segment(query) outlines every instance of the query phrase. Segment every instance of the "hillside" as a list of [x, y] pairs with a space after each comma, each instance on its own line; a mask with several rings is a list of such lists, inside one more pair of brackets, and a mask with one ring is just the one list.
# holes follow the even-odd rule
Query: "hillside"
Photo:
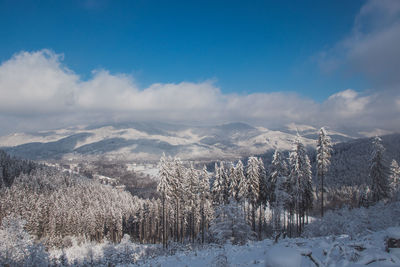
[[[369, 175], [370, 157], [371, 159], [372, 138], [363, 138], [341, 143], [339, 143], [333, 146], [333, 151], [331, 161], [332, 163], [326, 180], [328, 184], [332, 186], [341, 185], [358, 185], [366, 182]], [[398, 163], [400, 160], [400, 134], [393, 134], [382, 136], [382, 141], [385, 148], [385, 156], [386, 166], [389, 167], [392, 160], [395, 159]]]
[[[235, 159], [251, 155], [264, 153], [277, 148], [284, 150], [290, 149], [298, 131], [303, 137], [303, 143], [308, 146], [314, 147], [317, 129], [309, 126], [297, 129], [290, 124], [287, 129], [277, 130], [271, 130], [261, 127], [255, 127], [242, 123], [232, 123], [214, 126], [191, 126], [149, 122], [141, 123], [124, 123], [108, 125], [77, 127], [33, 133], [18, 133], [6, 136], [0, 137], [0, 146], [11, 155], [29, 159], [38, 160], [60, 159], [86, 157], [93, 157], [104, 155], [110, 158], [121, 158], [127, 160], [144, 160], [157, 161], [162, 153], [179, 157], [184, 160]], [[353, 139], [349, 136], [336, 132], [333, 136], [335, 142]]]

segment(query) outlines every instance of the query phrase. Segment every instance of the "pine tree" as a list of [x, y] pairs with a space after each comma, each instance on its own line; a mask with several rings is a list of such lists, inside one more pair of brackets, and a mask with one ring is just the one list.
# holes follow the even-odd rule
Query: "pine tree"
[[322, 127], [319, 132], [319, 135], [317, 143], [317, 175], [319, 179], [320, 184], [321, 198], [321, 217], [323, 217], [324, 213], [324, 179], [328, 170], [330, 163], [331, 151], [332, 151], [330, 138], [327, 134], [325, 129]]
[[216, 205], [220, 204], [220, 197], [222, 189], [222, 178], [220, 174], [218, 163], [216, 162], [214, 166], [214, 179], [212, 185], [212, 193], [213, 203]]
[[278, 150], [275, 150], [271, 164], [270, 169], [270, 174], [268, 180], [268, 201], [273, 210], [273, 214], [274, 230], [279, 231], [280, 227], [280, 223], [281, 213], [285, 204], [290, 202], [289, 196], [287, 193], [287, 188], [288, 172], [286, 163], [281, 154]]
[[267, 184], [267, 188], [268, 194], [267, 199], [270, 205], [271, 207], [275, 201], [275, 190], [276, 184], [278, 177], [287, 177], [287, 166], [285, 161], [282, 157], [281, 153], [277, 150], [275, 150], [272, 161], [270, 167], [270, 172], [269, 170], [270, 175], [268, 177]]
[[275, 201], [272, 206], [273, 210], [273, 218], [274, 228], [276, 232], [276, 234], [280, 232], [281, 232], [281, 216], [286, 203], [290, 203], [290, 196], [286, 191], [286, 185], [287, 177], [283, 176], [277, 176], [274, 195], [275, 195]]
[[190, 167], [187, 171], [186, 178], [187, 176], [187, 189], [186, 187], [187, 197], [185, 203], [186, 208], [188, 215], [188, 224], [190, 239], [194, 242], [195, 234], [196, 224], [198, 217], [199, 196], [199, 190], [200, 192], [199, 183], [199, 178], [198, 171], [194, 169], [193, 163], [191, 161]]
[[237, 202], [240, 203], [247, 197], [248, 187], [246, 178], [244, 174], [244, 166], [241, 160], [239, 160], [236, 165], [235, 168], [235, 182], [238, 186], [235, 186], [235, 194], [234, 196]]
[[231, 183], [231, 178], [228, 171], [224, 166], [223, 162], [221, 162], [220, 165], [220, 174], [222, 178], [222, 202], [225, 204], [229, 203], [230, 197], [231, 197], [230, 193]]
[[301, 233], [304, 223], [304, 219], [307, 211], [311, 209], [312, 205], [312, 181], [311, 166], [310, 161], [306, 153], [304, 145], [300, 142], [300, 136], [298, 135], [295, 142], [294, 146], [289, 158], [290, 164], [290, 178], [294, 191], [294, 202], [296, 213], [298, 233]]
[[247, 196], [250, 203], [252, 207], [252, 230], [255, 231], [255, 212], [257, 204], [259, 199], [260, 189], [260, 183], [259, 185], [260, 177], [260, 173], [259, 162], [257, 158], [255, 157], [249, 157], [247, 167], [246, 174], [248, 182], [248, 194]]
[[175, 209], [174, 213], [175, 217], [174, 231], [175, 241], [179, 241], [183, 242], [183, 221], [182, 206], [184, 202], [184, 198], [186, 197], [185, 190], [186, 183], [185, 182], [185, 169], [182, 162], [179, 158], [175, 157], [172, 164], [172, 173], [173, 173], [171, 181], [172, 189], [172, 194], [174, 199]]
[[216, 210], [216, 214], [214, 219], [211, 224], [210, 231], [214, 240], [218, 243], [223, 244], [229, 240], [234, 244], [245, 244], [247, 240], [253, 240], [255, 235], [254, 233], [244, 219], [244, 216], [242, 211], [238, 205], [238, 203], [233, 200], [230, 203], [223, 205], [218, 206]]
[[211, 208], [211, 201], [210, 186], [209, 175], [206, 166], [204, 166], [202, 171], [201, 173], [201, 177], [199, 180], [200, 203], [200, 211], [201, 221], [200, 225], [201, 233], [201, 239], [202, 243], [204, 243], [205, 237], [205, 231], [208, 224], [208, 220], [206, 219], [210, 216], [206, 216], [211, 212], [208, 210], [210, 206]]
[[233, 163], [231, 162], [230, 162], [228, 178], [229, 176], [229, 199], [232, 198], [236, 199], [235, 198], [236, 192], [237, 191], [238, 183], [236, 178], [235, 167]]
[[258, 224], [259, 232], [259, 239], [263, 238], [262, 237], [263, 219], [263, 212], [265, 209], [267, 202], [268, 191], [267, 190], [267, 175], [262, 158], [258, 158], [259, 178], [259, 194], [257, 204], [259, 208], [259, 226]]
[[258, 201], [259, 205], [261, 205], [265, 206], [267, 202], [268, 194], [267, 178], [267, 174], [262, 158], [258, 158], [259, 178], [259, 192]]
[[372, 142], [372, 153], [370, 163], [370, 177], [372, 200], [373, 202], [377, 202], [389, 196], [388, 171], [385, 163], [384, 154], [384, 148], [382, 144], [382, 141], [380, 137], [376, 136]]
[[390, 181], [389, 185], [392, 196], [397, 192], [400, 190], [400, 168], [396, 160], [393, 159], [390, 168]]
[[229, 198], [229, 187], [227, 183], [227, 175], [222, 161], [220, 163], [219, 167], [217, 163], [215, 163], [215, 173], [214, 177], [215, 177], [213, 184], [212, 191], [214, 202], [214, 204], [218, 205], [226, 202]]
[[159, 173], [159, 179], [160, 179], [157, 187], [157, 191], [159, 192], [161, 196], [162, 208], [162, 235], [163, 247], [166, 248], [167, 246], [167, 225], [168, 225], [166, 213], [166, 202], [170, 199], [172, 191], [171, 184], [171, 177], [172, 179], [171, 173], [171, 169], [170, 162], [167, 162], [166, 157], [165, 159], [165, 154], [163, 154], [158, 165]]

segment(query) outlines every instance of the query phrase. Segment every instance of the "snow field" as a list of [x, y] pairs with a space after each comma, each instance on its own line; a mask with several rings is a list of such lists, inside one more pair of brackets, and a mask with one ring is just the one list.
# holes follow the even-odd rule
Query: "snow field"
[[79, 245], [75, 242], [72, 247], [61, 250], [50, 250], [50, 259], [60, 258], [63, 252], [69, 264], [83, 265], [92, 262], [99, 266], [106, 266], [110, 263], [120, 266], [132, 266], [189, 267], [220, 266], [245, 267], [245, 266], [264, 267], [310, 267], [319, 266], [323, 267], [346, 266], [352, 267], [359, 266], [400, 266], [400, 260], [397, 249], [386, 252], [385, 241], [387, 237], [400, 232], [400, 228], [396, 227], [366, 235], [355, 239], [345, 235], [311, 238], [303, 238], [283, 239], [274, 244], [272, 240], [250, 242], [243, 246], [228, 244], [223, 245], [209, 244], [204, 246], [198, 245], [198, 247], [170, 244], [170, 249], [166, 252], [158, 245], [143, 245], [132, 243], [125, 237], [120, 244], [114, 245], [108, 242], [100, 243], [84, 243]]

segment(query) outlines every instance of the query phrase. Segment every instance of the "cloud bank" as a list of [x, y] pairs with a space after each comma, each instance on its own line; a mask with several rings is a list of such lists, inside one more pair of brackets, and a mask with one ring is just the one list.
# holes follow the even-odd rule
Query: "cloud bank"
[[106, 70], [94, 70], [89, 80], [83, 80], [73, 71], [63, 64], [63, 56], [48, 50], [29, 52], [21, 51], [0, 65], [0, 135], [13, 132], [56, 128], [79, 124], [89, 124], [124, 121], [141, 121], [152, 120], [191, 124], [210, 124], [240, 121], [272, 128], [281, 127], [290, 123], [329, 127], [356, 132], [400, 131], [400, 0], [372, 0], [366, 2], [355, 18], [353, 27], [348, 36], [325, 51], [320, 51], [318, 63], [322, 70], [329, 71], [341, 70], [350, 73], [363, 75], [369, 82], [372, 87], [362, 92], [349, 89], [339, 91], [320, 103], [295, 93], [277, 92], [273, 93], [229, 94], [224, 93], [212, 81], [169, 83], [156, 83], [146, 88], [139, 88], [135, 83], [134, 77], [124, 74], [112, 74]]
[[354, 22], [351, 32], [347, 37], [337, 43], [329, 49], [320, 52], [319, 57], [319, 64], [322, 70], [330, 72], [340, 69], [345, 72], [355, 74], [360, 74], [367, 79], [376, 90], [399, 89], [400, 85], [400, 54], [399, 50], [400, 44], [400, 1], [396, 0], [368, 0], [362, 7], [356, 16]]
[[47, 50], [32, 52], [20, 52], [0, 65], [0, 122], [2, 126], [2, 134], [13, 132], [56, 128], [79, 124], [88, 124], [121, 121], [137, 121], [152, 120], [196, 124], [210, 124], [234, 121], [241, 121], [273, 128], [280, 127], [292, 122], [316, 126], [326, 125], [330, 127], [365, 130], [379, 128], [395, 131], [399, 129], [400, 93], [388, 98], [382, 93], [360, 93], [350, 89], [339, 92], [331, 96], [321, 104], [294, 93], [256, 93], [243, 95], [235, 94], [224, 94], [211, 80], [198, 83], [186, 82], [165, 84], [161, 83], [153, 84], [147, 88], [138, 88], [133, 77], [123, 74], [112, 74], [105, 70], [93, 71], [91, 79], [83, 80], [76, 74], [62, 64], [63, 56]]

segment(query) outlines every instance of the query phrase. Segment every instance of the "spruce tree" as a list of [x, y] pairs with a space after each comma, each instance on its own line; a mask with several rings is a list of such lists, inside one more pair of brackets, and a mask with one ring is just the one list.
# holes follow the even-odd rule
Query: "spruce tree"
[[271, 207], [275, 201], [275, 190], [276, 184], [278, 177], [286, 177], [287, 175], [287, 168], [286, 163], [282, 157], [281, 153], [277, 150], [275, 150], [272, 161], [270, 167], [267, 183], [267, 188], [268, 194], [267, 199]]
[[215, 163], [214, 174], [214, 179], [212, 187], [212, 191], [213, 199], [215, 205], [223, 204], [224, 181], [224, 175], [222, 169], [221, 171], [221, 167], [223, 168], [223, 166], [221, 162], [222, 167], [219, 166], [218, 167], [218, 163]]
[[394, 196], [395, 193], [399, 191], [400, 187], [400, 168], [396, 160], [393, 159], [390, 168], [390, 176], [389, 185], [392, 196]]
[[259, 192], [258, 201], [259, 205], [261, 205], [265, 206], [267, 202], [268, 193], [267, 180], [267, 174], [266, 170], [264, 166], [263, 160], [260, 158], [258, 158], [259, 178]]
[[229, 198], [234, 198], [235, 200], [236, 190], [238, 186], [238, 185], [236, 177], [235, 168], [234, 164], [231, 162], [230, 162], [228, 178], [229, 176]]
[[229, 201], [230, 197], [230, 193], [231, 181], [228, 170], [225, 167], [222, 161], [220, 164], [220, 174], [222, 178], [221, 180], [222, 182], [222, 189], [221, 193], [222, 193], [221, 199], [221, 203], [227, 204]]
[[376, 136], [372, 141], [372, 151], [370, 163], [370, 177], [372, 200], [373, 202], [377, 202], [389, 196], [389, 189], [388, 178], [389, 172], [386, 166], [384, 156], [384, 148], [382, 144], [382, 141], [380, 137]]
[[170, 182], [171, 176], [171, 172], [170, 167], [167, 161], [166, 162], [165, 154], [163, 154], [158, 165], [159, 173], [159, 184], [158, 182], [157, 190], [161, 196], [162, 208], [162, 237], [163, 247], [166, 248], [167, 244], [167, 235], [166, 204], [167, 200], [170, 198], [171, 190], [171, 186]]
[[254, 240], [255, 234], [245, 220], [243, 213], [239, 206], [237, 202], [232, 199], [230, 203], [218, 206], [215, 212], [215, 217], [211, 224], [210, 228], [210, 232], [212, 236], [212, 239], [218, 243], [223, 244], [229, 240], [234, 244], [239, 244], [243, 245], [249, 240]]
[[260, 177], [260, 173], [259, 162], [257, 158], [255, 157], [249, 157], [248, 161], [246, 174], [248, 183], [248, 199], [252, 207], [252, 230], [255, 231], [255, 212], [258, 200], [259, 200], [260, 188], [260, 183], [259, 185]]
[[332, 151], [330, 138], [327, 134], [325, 129], [322, 127], [319, 132], [319, 135], [317, 143], [317, 175], [319, 179], [321, 195], [320, 199], [321, 203], [321, 217], [323, 217], [324, 213], [324, 179], [328, 170], [330, 163], [331, 151]]
[[188, 228], [190, 239], [194, 242], [195, 234], [195, 230], [198, 218], [199, 206], [199, 190], [200, 192], [199, 183], [199, 178], [198, 171], [194, 167], [192, 161], [186, 174], [187, 185], [185, 190], [187, 196], [183, 202], [184, 202], [188, 219]]
[[239, 160], [236, 165], [235, 168], [235, 179], [237, 184], [234, 197], [238, 203], [240, 203], [245, 200], [246, 196], [247, 198], [247, 193], [248, 189], [247, 182], [244, 172], [244, 166], [241, 160]]
[[312, 205], [313, 196], [312, 191], [312, 185], [311, 166], [310, 161], [307, 154], [304, 146], [300, 140], [300, 136], [298, 135], [295, 141], [294, 146], [289, 158], [290, 162], [290, 178], [294, 191], [294, 202], [296, 213], [298, 233], [301, 233], [303, 224], [305, 223], [304, 220], [307, 211], [311, 209]]
[[201, 239], [202, 243], [204, 243], [205, 237], [205, 230], [208, 224], [207, 219], [210, 216], [206, 216], [211, 213], [208, 209], [212, 206], [211, 200], [210, 187], [209, 175], [206, 166], [204, 166], [200, 176], [199, 182], [200, 204], [200, 212], [201, 220], [200, 224], [201, 234]]
[[271, 164], [270, 169], [270, 174], [268, 180], [268, 201], [273, 211], [273, 219], [274, 227], [275, 231], [280, 231], [280, 223], [281, 213], [283, 209], [285, 204], [289, 202], [289, 196], [287, 193], [287, 188], [288, 172], [286, 163], [281, 154], [278, 150], [275, 150]]

